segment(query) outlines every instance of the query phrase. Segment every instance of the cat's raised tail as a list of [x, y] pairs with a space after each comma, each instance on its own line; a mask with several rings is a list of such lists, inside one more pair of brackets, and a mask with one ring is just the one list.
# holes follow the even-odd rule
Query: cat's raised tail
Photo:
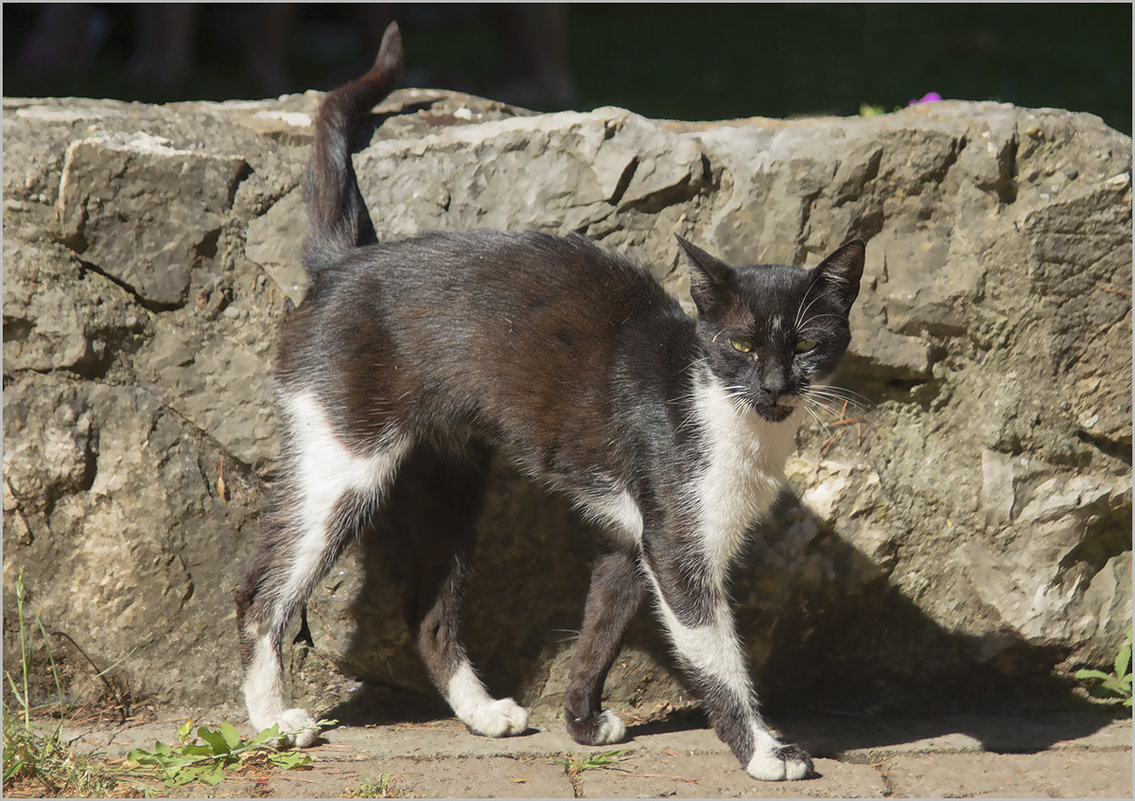
[[363, 115], [393, 91], [402, 74], [403, 52], [400, 31], [396, 23], [392, 21], [387, 28], [373, 66], [365, 75], [330, 92], [324, 99], [315, 122], [311, 154], [305, 181], [306, 199], [310, 231], [304, 243], [303, 264], [310, 278], [315, 279], [322, 270], [340, 260], [345, 253], [359, 246], [375, 242], [375, 233], [358, 186], [350, 155], [351, 136]]

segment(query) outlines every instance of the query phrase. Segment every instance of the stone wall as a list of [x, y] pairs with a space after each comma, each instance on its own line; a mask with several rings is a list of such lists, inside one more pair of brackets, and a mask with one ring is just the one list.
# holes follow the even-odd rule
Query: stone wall
[[[870, 241], [850, 354], [834, 382], [863, 399], [806, 424], [789, 467], [792, 489], [735, 572], [732, 588], [759, 688], [773, 706], [891, 708], [910, 696], [966, 699], [1111, 659], [1131, 619], [1131, 141], [1090, 115], [948, 101], [872, 118], [661, 123], [615, 108], [537, 115], [463, 95], [404, 89], [388, 100], [360, 138], [355, 167], [380, 239], [440, 228], [578, 231], [641, 260], [688, 305], [674, 232], [734, 262], [815, 261], [853, 235]], [[306, 223], [299, 188], [316, 94], [265, 101], [151, 106], [92, 100], [4, 100], [4, 627], [6, 668], [16, 659], [14, 581], [20, 569], [75, 693], [98, 667], [151, 703], [240, 710], [232, 593], [257, 533], [258, 509], [277, 449], [270, 377], [274, 332], [285, 305], [303, 298], [298, 254]], [[502, 465], [496, 466], [466, 618], [472, 654], [492, 688], [549, 709], [557, 707], [599, 532]], [[398, 553], [380, 532], [351, 545], [307, 606], [289, 653], [296, 695], [318, 709], [428, 686], [401, 621]], [[607, 688], [616, 708], [646, 718], [689, 703], [646, 611]]]

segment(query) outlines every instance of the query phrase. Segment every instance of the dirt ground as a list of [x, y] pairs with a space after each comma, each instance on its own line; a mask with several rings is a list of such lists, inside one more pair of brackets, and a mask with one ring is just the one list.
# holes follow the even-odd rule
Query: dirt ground
[[[931, 719], [807, 718], [777, 722], [785, 733], [811, 750], [820, 777], [802, 782], [766, 783], [751, 780], [711, 731], [683, 721], [630, 726], [628, 743], [591, 749], [572, 742], [558, 721], [536, 719], [526, 735], [497, 740], [474, 736], [456, 719], [371, 726], [340, 726], [328, 729], [308, 752], [313, 760], [309, 768], [294, 770], [241, 770], [212, 787], [196, 783], [167, 792], [192, 797], [549, 797], [1027, 797], [1132, 797], [1132, 728], [1130, 719], [1089, 710], [1030, 716], [955, 716]], [[214, 726], [221, 721], [183, 711], [167, 711], [155, 721], [66, 729], [63, 735], [81, 750], [119, 756], [132, 747], [152, 748], [156, 739], [171, 744], [177, 727], [189, 717]]]

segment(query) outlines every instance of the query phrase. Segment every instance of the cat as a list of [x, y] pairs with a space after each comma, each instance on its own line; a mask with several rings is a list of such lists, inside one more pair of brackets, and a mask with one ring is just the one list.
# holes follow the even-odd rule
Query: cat
[[808, 406], [823, 400], [817, 381], [831, 373], [850, 342], [848, 315], [859, 290], [866, 245], [852, 239], [810, 270], [786, 265], [732, 267], [677, 235], [689, 273], [695, 320], [641, 266], [578, 235], [492, 232], [434, 233], [378, 244], [353, 171], [348, 141], [360, 118], [393, 89], [402, 71], [402, 45], [397, 25], [391, 23], [371, 71], [327, 95], [317, 116], [305, 188], [311, 229], [302, 253], [311, 284], [303, 303], [287, 313], [279, 332], [276, 377], [282, 439], [279, 475], [266, 510], [258, 550], [236, 595], [245, 698], [253, 727], [301, 731], [290, 739], [301, 748], [315, 741], [311, 716], [286, 701], [280, 642], [287, 621], [329, 569], [347, 539], [383, 504], [407, 538], [414, 575], [405, 615], [431, 680], [471, 731], [493, 737], [523, 734], [528, 712], [510, 698], [493, 699], [476, 675], [460, 639], [458, 605], [474, 539], [488, 456], [497, 449], [524, 473], [567, 495], [586, 515], [607, 523], [611, 533], [594, 566], [565, 700], [565, 725], [577, 743], [599, 745], [622, 741], [627, 731], [617, 714], [600, 706], [604, 680], [619, 651], [625, 630], [645, 597], [651, 597], [677, 656], [714, 729], [751, 776], [768, 781], [813, 777], [813, 762], [801, 747], [781, 741], [763, 722], [725, 591], [726, 574], [753, 524], [768, 510], [784, 483], [783, 467]]

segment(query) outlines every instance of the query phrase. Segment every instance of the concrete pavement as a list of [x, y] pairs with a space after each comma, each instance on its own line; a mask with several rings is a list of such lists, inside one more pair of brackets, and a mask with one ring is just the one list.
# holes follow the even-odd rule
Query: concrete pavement
[[[777, 722], [815, 756], [819, 778], [801, 782], [765, 783], [750, 779], [711, 731], [678, 723], [630, 726], [631, 741], [615, 746], [588, 748], [572, 742], [558, 720], [533, 720], [533, 730], [524, 736], [495, 740], [472, 735], [455, 719], [371, 726], [341, 726], [327, 731], [309, 753], [314, 761], [311, 769], [236, 774], [212, 789], [199, 784], [177, 789], [176, 795], [231, 797], [331, 797], [376, 790], [384, 778], [386, 794], [407, 797], [846, 797], [1132, 797], [1132, 722], [1088, 709], [1082, 712], [1019, 716], [961, 716], [904, 720], [815, 718]], [[170, 743], [187, 713], [169, 713], [152, 722], [65, 732], [85, 749], [116, 755], [133, 746], [152, 747], [155, 739]], [[589, 766], [583, 759], [628, 748], [605, 765]], [[214, 725], [220, 722], [204, 716], [199, 721]]]

